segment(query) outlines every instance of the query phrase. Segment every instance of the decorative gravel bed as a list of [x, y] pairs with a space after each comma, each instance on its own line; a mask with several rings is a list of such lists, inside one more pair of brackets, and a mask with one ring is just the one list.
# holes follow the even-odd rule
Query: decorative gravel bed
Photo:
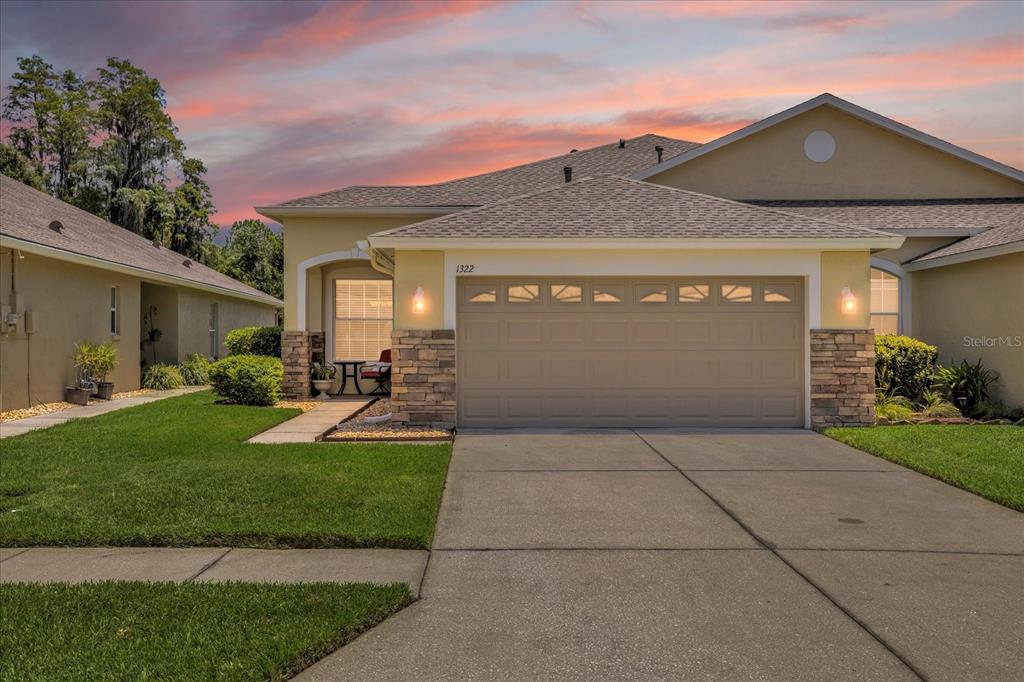
[[[0, 412], [0, 422], [11, 421], [58, 412], [80, 406], [69, 402], [60, 401], [49, 403], [42, 403], [31, 407]], [[121, 392], [113, 394], [112, 400], [150, 394], [157, 391], [150, 389], [137, 389], [139, 390]], [[105, 402], [97, 399], [89, 399], [89, 405]]]
[[336, 429], [323, 436], [324, 441], [450, 441], [453, 435], [450, 430], [432, 428], [428, 426], [408, 426], [389, 422], [375, 423], [368, 422], [367, 418], [382, 416], [391, 412], [390, 399], [384, 398], [376, 401], [349, 419], [339, 424]]
[[303, 412], [307, 412], [324, 403], [320, 401], [280, 401], [273, 406], [279, 408], [299, 409]]

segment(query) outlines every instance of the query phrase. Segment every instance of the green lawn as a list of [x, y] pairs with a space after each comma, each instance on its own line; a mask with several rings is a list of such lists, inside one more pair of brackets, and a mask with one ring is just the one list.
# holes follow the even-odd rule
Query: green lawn
[[244, 445], [245, 439], [295, 415], [297, 410], [218, 405], [209, 391], [168, 399], [5, 439], [0, 447], [0, 546], [55, 545], [321, 547], [366, 547], [429, 548], [451, 449], [449, 445], [329, 444]]
[[290, 585], [231, 583], [187, 584], [123, 582], [105, 582], [74, 585], [5, 584], [0, 587], [0, 680], [281, 680], [301, 670], [409, 603], [411, 597], [405, 584], [381, 586], [362, 584], [312, 584]]
[[867, 428], [833, 428], [825, 430], [826, 435], [860, 449], [954, 485], [1011, 508], [1024, 511], [1024, 428], [1012, 426], [917, 425], [913, 426], [882, 426]]

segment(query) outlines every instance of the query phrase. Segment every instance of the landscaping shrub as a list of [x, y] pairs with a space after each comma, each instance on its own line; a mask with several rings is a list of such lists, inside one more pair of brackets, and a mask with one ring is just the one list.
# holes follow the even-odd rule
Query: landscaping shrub
[[283, 367], [281, 359], [251, 354], [234, 355], [210, 364], [209, 377], [215, 393], [234, 403], [248, 405], [274, 405], [280, 398], [281, 386], [283, 378]]
[[948, 367], [940, 366], [936, 368], [933, 378], [935, 382], [934, 388], [941, 390], [949, 401], [958, 404], [963, 404], [965, 413], [972, 414], [977, 406], [989, 400], [990, 395], [989, 388], [998, 381], [999, 374], [984, 367], [980, 358], [976, 363], [972, 364], [964, 360], [958, 365], [952, 365]]
[[112, 342], [101, 344], [95, 344], [87, 342], [81, 342], [75, 345], [74, 363], [90, 381], [105, 382], [109, 373], [113, 371], [119, 364], [117, 348]]
[[185, 385], [190, 386], [195, 386], [204, 385], [209, 383], [209, 370], [210, 362], [207, 357], [199, 353], [195, 353], [187, 356], [186, 360], [179, 365], [179, 369]]
[[282, 326], [260, 327], [252, 326], [235, 329], [226, 334], [225, 344], [230, 355], [257, 355], [281, 358], [281, 338]]
[[166, 390], [180, 387], [184, 385], [184, 381], [178, 366], [160, 363], [152, 365], [146, 368], [142, 382], [142, 388], [161, 390]]
[[886, 397], [897, 395], [916, 401], [930, 386], [938, 352], [937, 348], [906, 335], [876, 335], [875, 348], [876, 388]]
[[924, 416], [936, 418], [943, 418], [962, 417], [961, 411], [955, 406], [947, 402], [940, 402], [928, 406], [923, 412]]
[[876, 401], [875, 408], [876, 417], [884, 418], [892, 422], [906, 420], [912, 416], [914, 411], [912, 403], [908, 398], [901, 396], [896, 396]]

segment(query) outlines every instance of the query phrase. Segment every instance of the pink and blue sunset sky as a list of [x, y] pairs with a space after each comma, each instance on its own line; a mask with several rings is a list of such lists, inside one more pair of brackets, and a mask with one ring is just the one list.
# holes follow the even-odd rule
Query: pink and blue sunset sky
[[108, 56], [127, 57], [159, 79], [167, 91], [170, 111], [190, 152], [207, 162], [220, 224], [255, 215], [252, 206], [354, 184], [402, 184], [432, 182], [486, 171], [648, 132], [704, 142], [826, 91], [1018, 168], [1024, 166], [1024, 2], [702, 2], [454, 3], [340, 2], [3, 2], [0, 6], [0, 64], [5, 91], [17, 57], [38, 53], [57, 67], [88, 74]]

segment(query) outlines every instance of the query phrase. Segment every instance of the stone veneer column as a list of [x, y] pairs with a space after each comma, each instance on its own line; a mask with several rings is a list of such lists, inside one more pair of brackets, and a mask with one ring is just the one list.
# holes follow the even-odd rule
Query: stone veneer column
[[393, 330], [392, 335], [392, 377], [391, 401], [394, 420], [403, 423], [430, 424], [451, 429], [456, 424], [456, 390], [455, 335], [454, 330], [441, 329], [437, 330]]
[[282, 331], [281, 349], [284, 372], [282, 391], [283, 397], [295, 399], [309, 398], [311, 394], [311, 371], [313, 362], [324, 362], [324, 332], [310, 332]]
[[875, 423], [874, 405], [875, 397], [874, 373], [875, 369], [874, 330], [826, 329], [811, 329], [811, 426], [816, 429], [831, 426], [871, 425]]

